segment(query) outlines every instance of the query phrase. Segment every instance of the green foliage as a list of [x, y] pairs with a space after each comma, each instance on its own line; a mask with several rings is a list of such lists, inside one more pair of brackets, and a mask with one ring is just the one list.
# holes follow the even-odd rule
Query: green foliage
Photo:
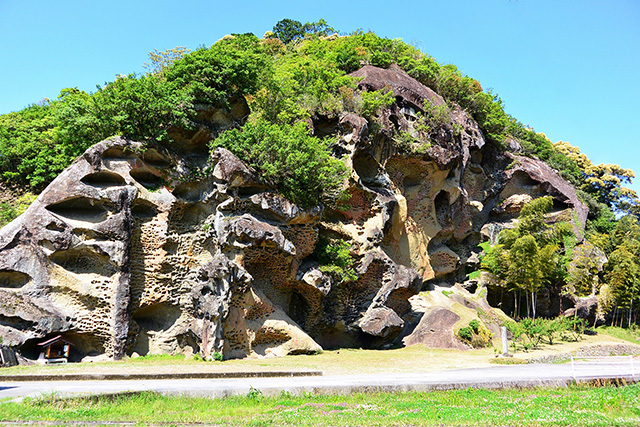
[[599, 333], [604, 333], [616, 338], [624, 340], [632, 343], [637, 345], [640, 338], [640, 331], [637, 327], [631, 328], [625, 328], [610, 326], [602, 326], [595, 329]]
[[265, 76], [272, 72], [271, 63], [260, 40], [252, 34], [243, 34], [224, 38], [209, 48], [201, 48], [175, 61], [164, 73], [167, 83], [176, 90], [184, 91], [184, 95], [180, 94], [185, 102], [209, 104], [216, 106], [227, 106], [229, 99], [253, 93], [259, 88]]
[[[187, 110], [183, 108], [185, 97], [184, 93], [176, 89], [175, 83], [168, 82], [158, 75], [149, 75], [137, 77], [133, 74], [126, 77], [121, 77], [103, 87], [92, 97], [93, 107], [92, 112], [95, 116], [95, 120], [101, 124], [99, 139], [115, 134], [119, 134], [138, 141], [153, 140], [168, 140], [168, 129], [177, 125], [187, 126]], [[82, 121], [86, 116], [78, 116]]]
[[36, 196], [28, 192], [15, 199], [5, 202], [0, 203], [0, 228], [7, 224], [20, 215], [29, 207], [31, 203], [35, 200]]
[[302, 24], [300, 21], [288, 19], [283, 19], [276, 24], [273, 28], [274, 36], [279, 39], [285, 44], [302, 39], [306, 37], [314, 37], [325, 36], [336, 33], [336, 30], [328, 25], [324, 19], [314, 22]]
[[471, 327], [474, 333], [479, 333], [480, 324], [478, 320], [476, 319], [470, 320], [469, 327]]
[[276, 123], [285, 123], [290, 124], [296, 121], [314, 116], [337, 117], [342, 110], [353, 108], [354, 99], [359, 97], [354, 93], [355, 83], [353, 78], [349, 77], [333, 62], [323, 56], [322, 51], [316, 51], [319, 45], [324, 46], [328, 41], [317, 40], [304, 42], [298, 50], [274, 59], [274, 73], [263, 75], [263, 87], [248, 98], [254, 115]]
[[477, 270], [468, 274], [468, 279], [470, 280], [474, 280], [480, 278], [481, 274], [481, 271]]
[[[558, 223], [553, 226], [547, 225], [544, 220], [544, 214], [553, 207], [553, 199], [549, 197], [543, 197], [533, 200], [523, 207], [518, 218], [518, 226], [514, 229], [505, 229], [499, 233], [499, 244], [491, 247], [488, 242], [481, 244], [484, 254], [481, 259], [481, 268], [492, 272], [499, 281], [510, 290], [517, 293], [524, 291], [527, 296], [527, 302], [528, 312], [535, 317], [535, 296], [540, 288], [564, 282], [567, 272], [567, 264], [570, 259], [568, 255], [575, 244], [572, 225], [565, 223]], [[516, 306], [516, 317], [518, 311]]]
[[263, 394], [261, 390], [257, 389], [252, 386], [250, 386], [250, 389], [248, 393], [247, 394], [247, 398], [253, 400], [257, 400], [263, 397]]
[[585, 330], [585, 324], [583, 319], [575, 317], [571, 318], [559, 317], [554, 319], [536, 318], [537, 319], [525, 318], [518, 322], [509, 321], [504, 325], [512, 336], [512, 345], [514, 352], [520, 349], [526, 351], [539, 348], [540, 344], [545, 340], [549, 345], [553, 345], [555, 341], [561, 338], [566, 340], [577, 341], [581, 338]]
[[577, 186], [581, 184], [584, 179], [583, 174], [575, 160], [566, 155], [562, 152], [543, 134], [537, 133], [518, 124], [514, 128], [513, 132], [520, 142], [525, 154], [534, 155], [554, 168], [564, 179]]
[[474, 319], [469, 322], [468, 326], [463, 327], [458, 330], [457, 334], [460, 339], [474, 348], [482, 348], [489, 347], [491, 344], [492, 333], [482, 324], [476, 319]]
[[473, 329], [469, 326], [465, 326], [467, 327], [463, 327], [458, 330], [458, 336], [464, 341], [470, 342], [472, 338], [473, 334]]
[[54, 179], [71, 161], [74, 157], [75, 151], [72, 147], [56, 144], [54, 139], [55, 131], [55, 103], [46, 102], [41, 105], [33, 105], [23, 110], [0, 116], [0, 173], [3, 181], [10, 182], [17, 185], [40, 189], [47, 183]]
[[288, 19], [283, 19], [276, 24], [273, 28], [274, 35], [284, 43], [288, 43], [295, 40], [303, 38], [304, 34], [303, 25], [300, 21]]
[[638, 291], [638, 282], [640, 279], [640, 268], [636, 262], [637, 258], [626, 246], [621, 246], [610, 254], [605, 275], [605, 280], [611, 288], [618, 306], [628, 308], [630, 308], [633, 300], [637, 297]]
[[330, 151], [331, 140], [310, 136], [305, 123], [300, 122], [293, 125], [283, 125], [273, 124], [261, 119], [248, 122], [242, 129], [235, 129], [224, 132], [210, 144], [212, 148], [219, 147], [227, 148], [257, 170], [262, 180], [280, 190], [284, 196], [295, 203], [308, 208], [320, 203], [335, 204], [342, 194], [343, 183], [346, 178], [346, 168], [341, 161], [331, 156]]
[[591, 217], [603, 208], [595, 204], [601, 204], [616, 212], [639, 213], [640, 200], [635, 191], [623, 186], [631, 183], [636, 174], [630, 169], [625, 169], [615, 164], [602, 164], [594, 165], [578, 148], [565, 141], [560, 141], [553, 145], [560, 152], [576, 164], [581, 174], [581, 180], [575, 184], [578, 184], [583, 196], [588, 195], [587, 205], [593, 210]]
[[73, 397], [49, 395], [37, 398], [27, 398], [20, 402], [6, 401], [0, 408], [2, 420], [19, 420], [21, 424], [112, 425], [127, 420], [133, 424], [146, 425], [166, 424], [173, 425], [202, 424], [204, 420], [212, 420], [221, 425], [293, 425], [302, 427], [322, 425], [375, 426], [386, 425], [441, 426], [634, 426], [638, 424], [638, 399], [640, 384], [625, 385], [612, 385], [597, 387], [591, 384], [562, 387], [539, 387], [535, 388], [432, 390], [421, 392], [384, 392], [354, 393], [346, 395], [321, 395], [308, 393], [296, 396], [285, 392], [257, 399], [244, 396], [231, 396], [215, 399], [145, 392], [114, 395]]
[[149, 73], [159, 73], [179, 59], [187, 55], [190, 51], [189, 49], [183, 46], [178, 46], [178, 47], [161, 51], [155, 49], [149, 53], [149, 63], [145, 63], [143, 67], [149, 71]]
[[354, 270], [355, 259], [351, 254], [351, 247], [345, 240], [337, 239], [321, 238], [315, 250], [315, 255], [321, 264], [319, 268], [323, 273], [327, 274], [339, 282], [348, 282], [356, 280], [357, 276]]
[[0, 205], [0, 227], [4, 226], [10, 222], [18, 216], [17, 211], [12, 205], [7, 202], [2, 202]]
[[366, 118], [372, 118], [378, 113], [381, 108], [388, 107], [395, 102], [394, 91], [388, 90], [383, 92], [378, 91], [364, 92], [361, 93], [362, 101], [361, 113]]

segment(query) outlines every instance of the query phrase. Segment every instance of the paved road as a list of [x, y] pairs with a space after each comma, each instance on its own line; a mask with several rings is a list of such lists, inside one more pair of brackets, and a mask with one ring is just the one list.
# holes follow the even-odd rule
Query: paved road
[[25, 397], [36, 397], [52, 393], [62, 396], [100, 393], [104, 394], [151, 390], [165, 394], [178, 394], [195, 396], [218, 397], [233, 395], [246, 395], [252, 387], [267, 395], [272, 395], [287, 391], [293, 394], [310, 393], [347, 393], [363, 391], [400, 391], [445, 389], [475, 387], [497, 388], [508, 387], [524, 387], [550, 385], [563, 386], [571, 383], [601, 379], [623, 379], [627, 381], [640, 380], [640, 362], [627, 358], [612, 358], [569, 364], [549, 364], [515, 365], [455, 370], [426, 373], [378, 374], [284, 378], [191, 379], [155, 380], [14, 382], [0, 382], [0, 399], [8, 398], [19, 400]]

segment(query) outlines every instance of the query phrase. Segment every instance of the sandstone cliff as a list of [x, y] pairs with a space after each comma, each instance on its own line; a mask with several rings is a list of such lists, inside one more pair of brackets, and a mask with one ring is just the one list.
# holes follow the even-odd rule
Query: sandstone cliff
[[[196, 131], [173, 131], [173, 145], [162, 145], [112, 138], [90, 148], [45, 189], [25, 213], [0, 231], [0, 333], [4, 343], [21, 348], [24, 355], [34, 357], [38, 340], [61, 332], [76, 344], [75, 358], [104, 353], [116, 359], [132, 353], [222, 353], [226, 358], [307, 353], [340, 346], [384, 347], [391, 344], [424, 342], [439, 346], [462, 347], [453, 337], [453, 326], [460, 317], [441, 304], [420, 302], [419, 292], [460, 282], [477, 267], [480, 241], [493, 239], [502, 228], [511, 226], [524, 202], [546, 194], [555, 198], [551, 221], [570, 220], [581, 237], [587, 212], [570, 185], [543, 162], [489, 145], [474, 120], [461, 109], [444, 110], [445, 118], [427, 130], [418, 126], [419, 117], [446, 103], [440, 96], [395, 66], [385, 69], [366, 66], [355, 73], [361, 90], [392, 89], [396, 102], [381, 111], [374, 124], [350, 112], [336, 118], [317, 118], [310, 123], [313, 132], [339, 135], [334, 155], [344, 157], [350, 172], [346, 207], [301, 209], [261, 182], [259, 175], [229, 151], [219, 148], [208, 155], [206, 145], [214, 133], [236, 125], [247, 113], [246, 102], [237, 99], [229, 110], [204, 109], [199, 120], [207, 125]], [[323, 271], [315, 251], [321, 238], [346, 240], [355, 259], [355, 280], [340, 280]], [[474, 302], [460, 297], [457, 303], [489, 308], [483, 294]], [[429, 336], [429, 322], [442, 334], [445, 338]], [[420, 144], [425, 131], [431, 145]], [[409, 141], [399, 145], [398, 134]]]

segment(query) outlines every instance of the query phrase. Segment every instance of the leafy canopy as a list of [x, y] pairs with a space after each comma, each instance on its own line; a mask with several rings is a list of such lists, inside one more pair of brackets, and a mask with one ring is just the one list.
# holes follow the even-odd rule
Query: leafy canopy
[[334, 204], [342, 195], [342, 187], [347, 171], [342, 161], [330, 156], [329, 145], [334, 141], [311, 136], [305, 123], [299, 122], [293, 125], [278, 125], [259, 118], [247, 122], [243, 128], [226, 131], [212, 142], [211, 147], [222, 147], [227, 148], [253, 167], [265, 182], [278, 189], [290, 200], [304, 207], [310, 207], [320, 203]]

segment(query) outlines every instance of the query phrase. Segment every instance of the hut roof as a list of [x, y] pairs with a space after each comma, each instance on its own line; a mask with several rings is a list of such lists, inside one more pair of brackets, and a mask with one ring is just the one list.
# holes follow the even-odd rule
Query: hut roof
[[61, 335], [52, 338], [44, 342], [37, 344], [40, 346], [47, 346], [55, 343], [59, 341], [63, 341], [65, 343], [70, 345], [74, 345], [74, 344], [66, 339]]

